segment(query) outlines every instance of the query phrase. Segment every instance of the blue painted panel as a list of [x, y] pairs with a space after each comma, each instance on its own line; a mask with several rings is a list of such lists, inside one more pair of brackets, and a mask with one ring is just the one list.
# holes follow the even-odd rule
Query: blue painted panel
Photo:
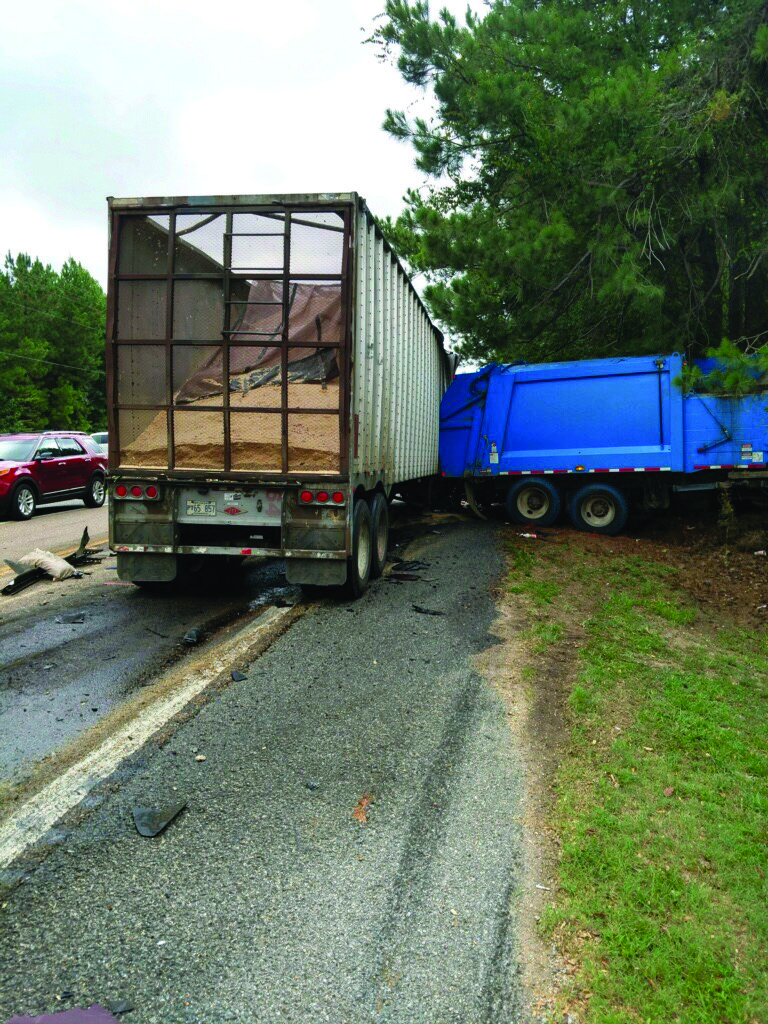
[[768, 395], [756, 395], [739, 398], [719, 398], [707, 395], [688, 395], [684, 400], [685, 436], [685, 472], [694, 472], [697, 467], [714, 465], [737, 466], [764, 465], [768, 460]]

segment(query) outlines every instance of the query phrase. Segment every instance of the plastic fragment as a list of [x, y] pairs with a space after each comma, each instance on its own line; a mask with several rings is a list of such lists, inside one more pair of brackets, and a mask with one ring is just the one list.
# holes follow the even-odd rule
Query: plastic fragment
[[231, 677], [233, 681], [243, 681], [247, 679], [247, 675], [246, 675], [239, 671], [233, 670], [231, 673]]
[[153, 837], [160, 834], [167, 826], [186, 806], [186, 800], [153, 807], [133, 806], [132, 812], [136, 829], [142, 836]]

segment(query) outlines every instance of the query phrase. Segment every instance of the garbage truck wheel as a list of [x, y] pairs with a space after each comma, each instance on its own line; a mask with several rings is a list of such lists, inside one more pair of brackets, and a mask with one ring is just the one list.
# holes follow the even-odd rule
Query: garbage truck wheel
[[373, 495], [370, 507], [372, 542], [372, 554], [370, 576], [374, 580], [382, 575], [386, 562], [389, 532], [388, 509], [387, 503], [383, 495], [378, 492]]
[[542, 527], [551, 525], [557, 518], [561, 509], [561, 498], [556, 488], [548, 480], [532, 477], [516, 482], [509, 490], [506, 500], [506, 509], [511, 520], [517, 523]]
[[585, 486], [575, 493], [571, 499], [568, 512], [574, 525], [579, 530], [613, 536], [620, 532], [627, 520], [628, 508], [626, 497], [615, 488], [608, 485], [593, 484]]
[[365, 499], [361, 498], [355, 503], [352, 522], [352, 553], [347, 563], [347, 590], [353, 598], [360, 598], [367, 588], [371, 573], [372, 557], [372, 541], [371, 518], [369, 507]]

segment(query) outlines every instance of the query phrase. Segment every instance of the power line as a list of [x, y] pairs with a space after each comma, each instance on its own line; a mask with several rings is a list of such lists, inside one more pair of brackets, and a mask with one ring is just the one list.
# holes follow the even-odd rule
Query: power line
[[52, 366], [75, 369], [84, 373], [97, 374], [102, 376], [106, 376], [106, 371], [81, 367], [71, 364], [66, 364], [38, 358], [24, 356], [14, 353], [0, 352], [0, 357], [4, 357], [10, 359], [18, 359], [37, 362]]
[[51, 313], [34, 306], [29, 305], [27, 302], [21, 302], [17, 300], [6, 298], [6, 302], [39, 314], [39, 315], [58, 320], [81, 328], [87, 330], [96, 331], [100, 329], [92, 325], [89, 325], [60, 316], [60, 315]]

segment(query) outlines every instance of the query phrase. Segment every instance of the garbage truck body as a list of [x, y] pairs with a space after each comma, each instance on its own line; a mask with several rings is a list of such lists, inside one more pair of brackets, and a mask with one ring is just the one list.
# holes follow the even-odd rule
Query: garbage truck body
[[550, 525], [566, 509], [576, 528], [610, 535], [621, 531], [633, 501], [650, 508], [667, 508], [674, 493], [731, 486], [764, 488], [768, 470], [768, 393], [757, 393], [731, 397], [685, 392], [680, 385], [684, 362], [680, 354], [570, 361], [531, 365], [491, 365], [473, 373], [458, 374], [441, 403], [440, 460], [444, 478], [467, 481], [470, 502], [505, 501], [511, 520], [533, 527]]
[[283, 556], [290, 583], [347, 584], [356, 595], [381, 571], [386, 555], [389, 500], [398, 488], [417, 487], [437, 475], [439, 404], [453, 369], [442, 339], [363, 200], [354, 193], [109, 200], [110, 240], [107, 333], [110, 487], [110, 538], [121, 578], [138, 583], [163, 583], [204, 560], [260, 555]]

